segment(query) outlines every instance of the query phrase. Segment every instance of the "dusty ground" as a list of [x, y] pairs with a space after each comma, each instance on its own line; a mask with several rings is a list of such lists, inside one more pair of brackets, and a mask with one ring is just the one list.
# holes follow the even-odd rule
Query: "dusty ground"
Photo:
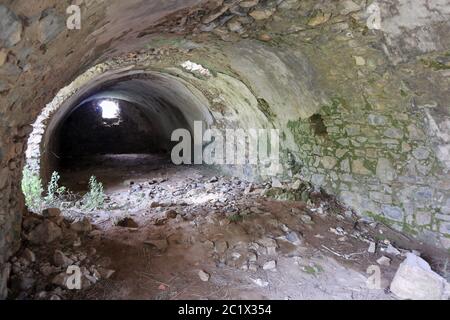
[[[107, 209], [89, 214], [96, 229], [82, 238], [82, 244], [76, 248], [65, 247], [64, 253], [69, 255], [76, 251], [96, 251], [90, 259], [95, 266], [116, 270], [111, 278], [102, 280], [81, 291], [56, 291], [61, 298], [90, 299], [394, 299], [387, 289], [406, 249], [416, 249], [429, 261], [435, 270], [445, 274], [444, 264], [447, 254], [422, 245], [382, 225], [358, 220], [354, 214], [338, 205], [332, 198], [313, 191], [307, 203], [299, 201], [279, 201], [262, 195], [270, 189], [270, 185], [253, 184], [238, 179], [218, 176], [210, 169], [199, 167], [175, 167], [163, 158], [129, 155], [127, 156], [104, 157], [78, 162], [77, 167], [62, 172], [63, 184], [76, 191], [84, 190], [90, 175], [94, 174], [103, 182], [108, 196]], [[367, 269], [371, 264], [381, 268], [381, 288], [372, 290], [367, 284]], [[41, 250], [31, 247], [41, 259], [51, 259], [52, 247]], [[391, 260], [390, 265], [378, 266], [377, 259], [385, 255]], [[386, 251], [390, 243], [400, 250], [397, 254]], [[369, 253], [368, 249], [372, 241], [376, 246], [376, 253]], [[80, 212], [66, 212], [73, 220]], [[202, 281], [199, 272], [204, 272], [208, 281]], [[55, 289], [51, 286], [45, 290]]]

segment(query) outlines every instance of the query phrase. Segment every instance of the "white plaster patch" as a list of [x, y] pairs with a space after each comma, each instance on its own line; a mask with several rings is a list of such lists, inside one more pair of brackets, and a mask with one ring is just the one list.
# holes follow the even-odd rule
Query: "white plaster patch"
[[202, 66], [202, 65], [192, 62], [188, 60], [181, 64], [182, 67], [186, 70], [190, 72], [201, 74], [201, 75], [209, 77], [211, 76], [211, 72], [207, 69]]

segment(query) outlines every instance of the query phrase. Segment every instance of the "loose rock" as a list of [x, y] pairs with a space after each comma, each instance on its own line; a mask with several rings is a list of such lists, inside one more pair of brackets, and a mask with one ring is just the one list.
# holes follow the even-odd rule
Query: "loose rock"
[[4, 47], [9, 48], [13, 46], [18, 43], [21, 39], [23, 26], [22, 27], [22, 23], [15, 13], [5, 6], [0, 4], [0, 47]]
[[391, 262], [391, 259], [385, 256], [381, 256], [383, 257], [380, 257], [377, 261], [378, 264], [384, 266], [389, 266]]
[[62, 251], [58, 250], [57, 249], [54, 253], [53, 257], [53, 261], [55, 265], [55, 266], [62, 267], [67, 267], [73, 264], [74, 262], [74, 261], [67, 257]]
[[375, 253], [376, 251], [376, 244], [374, 242], [370, 242], [368, 250], [369, 253]]
[[208, 282], [210, 278], [210, 275], [206, 272], [202, 270], [201, 269], [198, 273], [200, 279], [205, 282]]
[[88, 218], [85, 218], [80, 221], [75, 222], [70, 225], [70, 229], [74, 230], [75, 232], [82, 233], [87, 233], [92, 231], [92, 226]]
[[402, 299], [423, 300], [445, 300], [449, 298], [449, 285], [445, 279], [433, 271], [428, 263], [421, 258], [411, 253], [407, 253], [406, 258], [400, 265], [390, 286], [390, 290], [397, 296]]
[[168, 247], [168, 243], [166, 239], [162, 239], [164, 240], [148, 240], [144, 242], [144, 244], [149, 245], [156, 248], [161, 252], [165, 252], [166, 251]]
[[137, 228], [139, 227], [137, 223], [131, 218], [127, 217], [125, 217], [117, 222], [117, 225], [121, 227], [130, 228]]
[[276, 261], [272, 260], [267, 262], [263, 265], [263, 270], [267, 270], [274, 271], [276, 270]]
[[54, 223], [45, 219], [44, 221], [32, 230], [28, 236], [30, 242], [37, 245], [50, 243], [58, 239], [62, 236], [62, 230]]

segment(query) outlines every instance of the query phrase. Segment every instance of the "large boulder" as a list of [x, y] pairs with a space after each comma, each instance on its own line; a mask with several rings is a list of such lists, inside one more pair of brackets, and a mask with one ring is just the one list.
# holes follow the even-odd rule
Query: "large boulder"
[[88, 233], [92, 231], [92, 227], [91, 223], [89, 219], [85, 217], [81, 220], [75, 222], [70, 225], [70, 229], [78, 233]]
[[48, 220], [44, 220], [43, 222], [36, 227], [30, 232], [28, 236], [28, 240], [32, 243], [37, 245], [50, 243], [62, 237], [62, 230], [53, 222]]
[[449, 291], [450, 287], [445, 279], [433, 271], [428, 263], [421, 258], [411, 253], [408, 253], [406, 258], [400, 265], [391, 284], [390, 288], [391, 292], [401, 299], [422, 300], [445, 300], [449, 298]]
[[4, 47], [8, 48], [13, 46], [18, 43], [21, 39], [23, 26], [22, 27], [22, 23], [15, 13], [5, 6], [0, 4], [0, 47]]

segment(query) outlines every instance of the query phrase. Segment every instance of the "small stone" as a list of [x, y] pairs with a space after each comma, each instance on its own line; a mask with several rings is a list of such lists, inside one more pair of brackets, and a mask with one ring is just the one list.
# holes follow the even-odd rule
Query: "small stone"
[[302, 182], [301, 180], [297, 180], [292, 184], [291, 189], [296, 190], [300, 189], [301, 185], [302, 187]]
[[257, 279], [251, 279], [251, 281], [260, 287], [267, 287], [269, 284], [270, 283], [259, 278]]
[[150, 203], [150, 207], [153, 208], [161, 207], [161, 204], [157, 201], [153, 201]]
[[302, 243], [302, 241], [297, 232], [293, 231], [286, 233], [286, 239], [291, 243], [297, 246], [301, 245]]
[[390, 244], [389, 244], [385, 250], [385, 251], [387, 254], [396, 255], [400, 255], [401, 253], [401, 252]]
[[272, 188], [282, 188], [283, 186], [283, 185], [278, 178], [274, 177], [272, 179]]
[[262, 246], [267, 248], [270, 247], [277, 247], [277, 244], [275, 240], [269, 237], [265, 237], [258, 240], [257, 241], [258, 244]]
[[391, 259], [385, 256], [381, 256], [383, 257], [380, 257], [377, 261], [378, 264], [384, 266], [390, 266], [391, 260]]
[[101, 278], [106, 279], [112, 278], [111, 277], [115, 272], [115, 270], [108, 269], [104, 268], [99, 268], [98, 271], [101, 277]]
[[241, 33], [244, 31], [242, 24], [238, 21], [236, 20], [232, 20], [227, 23], [227, 25], [228, 29], [232, 32]]
[[210, 278], [210, 275], [206, 272], [202, 270], [201, 269], [198, 273], [200, 279], [204, 282], [208, 282]]
[[168, 219], [174, 219], [176, 218], [178, 214], [176, 210], [170, 209], [165, 212], [165, 217]]
[[160, 252], [164, 252], [166, 251], [168, 247], [168, 243], [166, 239], [162, 239], [164, 240], [148, 240], [144, 241], [144, 244], [157, 248]]
[[243, 1], [239, 3], [239, 6], [243, 8], [250, 8], [255, 6], [258, 5], [259, 1], [260, 0], [245, 0], [247, 1]]
[[225, 253], [228, 248], [228, 243], [225, 241], [216, 241], [215, 244], [215, 251], [220, 254], [221, 254]]
[[82, 220], [75, 222], [70, 225], [70, 229], [73, 230], [78, 233], [87, 233], [92, 231], [92, 226], [88, 218], [83, 218]]
[[117, 222], [117, 226], [128, 228], [138, 228], [139, 226], [133, 219], [129, 217], [125, 217]]
[[92, 284], [93, 284], [97, 283], [98, 279], [94, 276], [92, 276], [89, 274], [84, 274], [83, 276]]
[[307, 224], [311, 224], [312, 223], [312, 219], [309, 215], [303, 214], [305, 215], [301, 215], [300, 218], [301, 219], [303, 223]]
[[237, 252], [233, 252], [231, 255], [231, 256], [233, 260], [237, 260], [241, 258], [241, 254]]
[[26, 248], [25, 248], [22, 254], [22, 257], [29, 261], [30, 262], [34, 262], [36, 261], [36, 257], [34, 253], [30, 249]]
[[52, 284], [63, 287], [66, 287], [68, 278], [68, 276], [65, 271], [55, 276], [52, 280]]
[[94, 230], [90, 232], [89, 235], [90, 237], [95, 238], [100, 238], [102, 235], [102, 231], [100, 230]]
[[320, 10], [318, 10], [314, 16], [308, 21], [308, 25], [312, 27], [313, 27], [326, 23], [331, 17], [331, 13], [324, 13]]
[[61, 214], [61, 210], [57, 208], [50, 208], [43, 210], [43, 216], [46, 217], [52, 218], [55, 217], [59, 217]]
[[157, 217], [154, 222], [154, 225], [157, 226], [161, 226], [165, 224], [166, 224], [167, 220], [167, 218], [163, 217]]
[[375, 242], [370, 242], [368, 250], [369, 253], [375, 253], [376, 251], [376, 246]]
[[268, 42], [272, 40], [272, 38], [269, 34], [265, 33], [261, 34], [258, 37], [259, 40], [261, 41]]
[[55, 250], [53, 257], [53, 261], [55, 265], [55, 266], [62, 267], [66, 268], [74, 263], [74, 261], [67, 257], [63, 252], [59, 250]]
[[229, 8], [229, 6], [223, 6], [216, 11], [208, 15], [202, 19], [202, 23], [204, 24], [208, 24], [212, 22], [222, 16]]
[[256, 264], [254, 263], [250, 263], [248, 266], [248, 270], [252, 272], [257, 272], [258, 270], [258, 268]]
[[40, 291], [42, 292], [37, 293], [36, 298], [39, 300], [43, 300], [47, 298], [48, 294], [48, 292], [44, 291]]
[[354, 12], [361, 10], [361, 7], [357, 4], [351, 0], [344, 0], [341, 4], [341, 5], [343, 8], [340, 12], [341, 15], [347, 15]]
[[270, 271], [275, 271], [276, 269], [276, 261], [272, 260], [267, 262], [263, 265], [263, 270]]
[[253, 252], [251, 252], [246, 256], [248, 257], [248, 261], [251, 262], [256, 262], [257, 260], [257, 254]]
[[248, 14], [253, 18], [258, 21], [260, 20], [264, 20], [270, 18], [275, 12], [275, 10], [273, 9], [257, 9]]
[[254, 283], [260, 287], [266, 287], [270, 284], [268, 282], [263, 280], [259, 278], [257, 279], [251, 279], [253, 283]]
[[78, 237], [73, 243], [73, 247], [80, 247], [82, 244], [82, 242], [80, 238]]
[[0, 49], [0, 67], [4, 65], [6, 63], [8, 52], [5, 50], [4, 49]]
[[355, 62], [357, 66], [364, 66], [366, 63], [364, 58], [360, 56], [354, 56]]

